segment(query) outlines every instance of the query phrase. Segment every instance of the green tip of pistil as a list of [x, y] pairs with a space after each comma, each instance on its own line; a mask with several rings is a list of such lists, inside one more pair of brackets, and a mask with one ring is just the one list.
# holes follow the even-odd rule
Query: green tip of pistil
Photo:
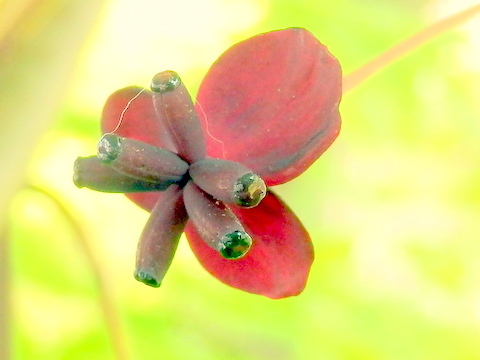
[[145, 284], [152, 287], [156, 288], [160, 287], [161, 283], [161, 281], [160, 281], [152, 275], [144, 271], [136, 271], [134, 275], [134, 276], [136, 280]]
[[253, 173], [247, 173], [239, 178], [234, 186], [234, 198], [237, 205], [244, 207], [253, 207], [257, 205], [265, 196], [267, 192], [266, 186], [263, 180], [257, 175]]
[[159, 73], [154, 76], [151, 82], [150, 88], [153, 92], [164, 93], [172, 91], [176, 88], [181, 84], [181, 80], [179, 76], [176, 72], [172, 71], [166, 71]]
[[224, 235], [221, 242], [219, 247], [219, 251], [222, 256], [227, 259], [237, 259], [245, 256], [250, 248], [252, 243], [252, 239], [246, 232], [237, 230], [231, 233]]

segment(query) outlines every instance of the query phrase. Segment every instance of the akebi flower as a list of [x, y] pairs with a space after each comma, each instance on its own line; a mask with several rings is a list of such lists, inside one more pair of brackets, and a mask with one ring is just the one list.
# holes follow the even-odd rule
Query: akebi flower
[[192, 249], [203, 266], [218, 279], [233, 287], [272, 298], [280, 298], [299, 294], [304, 288], [314, 255], [310, 237], [296, 216], [268, 187], [287, 182], [305, 171], [328, 147], [338, 135], [340, 124], [338, 109], [341, 93], [341, 71], [338, 62], [312, 34], [302, 28], [292, 28], [258, 35], [237, 44], [226, 51], [210, 68], [199, 89], [196, 104], [192, 101], [179, 76], [174, 71], [165, 71], [154, 76], [149, 90], [136, 87], [127, 87], [112, 94], [106, 102], [101, 119], [103, 133], [96, 156], [76, 159], [74, 180], [77, 186], [107, 192], [122, 192], [151, 214], [141, 235], [137, 251], [135, 278], [151, 286], [159, 286], [173, 258], [180, 237], [184, 230]]

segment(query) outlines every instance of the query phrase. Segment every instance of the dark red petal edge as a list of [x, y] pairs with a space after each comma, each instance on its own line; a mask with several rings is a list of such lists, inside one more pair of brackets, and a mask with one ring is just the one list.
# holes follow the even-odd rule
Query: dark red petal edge
[[[115, 92], [107, 99], [102, 113], [101, 124], [102, 133], [111, 132], [115, 130], [120, 121], [120, 124], [115, 132], [117, 135], [142, 141], [150, 144], [156, 146], [174, 151], [175, 150], [168, 140], [165, 130], [156, 117], [152, 102], [151, 91], [139, 87], [131, 86], [119, 90]], [[145, 193], [135, 193], [127, 194], [127, 197], [143, 208], [150, 211], [161, 196], [161, 192], [149, 192]]]
[[302, 28], [291, 28], [258, 35], [237, 44], [226, 51], [211, 67], [199, 89], [197, 108], [207, 141], [207, 154], [211, 157], [224, 158], [242, 163], [261, 176], [269, 186], [283, 183], [301, 174], [324, 152], [337, 136], [340, 128], [340, 119], [338, 108], [341, 95], [341, 69], [339, 63], [311, 33]]
[[270, 298], [282, 298], [297, 295], [304, 289], [314, 256], [310, 237], [294, 213], [273, 193], [269, 192], [259, 205], [253, 208], [247, 209], [232, 206], [232, 209], [253, 239], [252, 247], [245, 257], [235, 260], [224, 259], [214, 250], [208, 247], [195, 230], [193, 226], [189, 221], [186, 230], [187, 237], [193, 251], [206, 270], [223, 282], [231, 286], [251, 293], [263, 295]]

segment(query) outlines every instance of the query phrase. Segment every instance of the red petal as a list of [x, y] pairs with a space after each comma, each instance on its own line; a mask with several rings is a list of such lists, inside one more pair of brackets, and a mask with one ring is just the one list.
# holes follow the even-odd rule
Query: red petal
[[168, 140], [166, 132], [161, 123], [157, 118], [153, 106], [151, 91], [139, 87], [131, 86], [119, 90], [110, 95], [105, 104], [102, 115], [101, 123], [102, 133], [113, 132], [117, 135], [142, 141], [152, 145], [170, 150], [176, 152]]
[[154, 207], [155, 205], [159, 200], [162, 195], [163, 197], [163, 192], [142, 192], [140, 193], [128, 193], [124, 195], [128, 197], [128, 198], [142, 208], [150, 212]]
[[338, 109], [341, 93], [341, 70], [338, 62], [316, 38], [305, 29], [291, 28], [259, 35], [237, 44], [226, 51], [211, 67], [199, 89], [197, 109], [204, 127], [207, 144], [207, 155], [240, 162], [261, 176], [269, 186], [286, 182], [302, 173], [323, 153], [338, 135], [340, 124]]
[[[153, 106], [151, 94], [150, 90], [132, 86], [115, 91], [107, 100], [103, 110], [101, 122], [102, 133], [115, 131], [117, 135], [138, 140], [160, 147], [171, 150], [175, 150], [168, 141], [165, 130], [162, 128], [161, 123], [157, 120]], [[161, 196], [161, 192], [149, 192], [147, 193], [135, 193], [127, 194], [127, 196], [138, 205], [143, 208], [150, 211]]]
[[277, 197], [273, 193], [269, 192], [259, 205], [253, 208], [247, 209], [232, 206], [232, 209], [240, 220], [253, 240], [252, 248], [244, 257], [236, 260], [229, 260], [222, 257], [214, 250], [207, 246], [197, 233], [191, 223], [187, 225], [186, 234], [192, 248], [202, 265], [212, 274], [223, 282], [233, 287], [249, 292], [266, 296], [272, 298], [282, 298], [299, 294], [304, 288], [313, 258], [313, 248], [308, 234], [294, 213]]

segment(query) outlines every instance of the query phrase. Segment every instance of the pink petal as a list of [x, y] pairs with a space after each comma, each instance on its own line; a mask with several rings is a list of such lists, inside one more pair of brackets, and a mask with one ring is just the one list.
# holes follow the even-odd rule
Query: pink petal
[[207, 155], [240, 162], [261, 176], [269, 186], [286, 182], [302, 173], [324, 152], [337, 136], [340, 128], [338, 106], [341, 95], [341, 70], [338, 62], [316, 38], [306, 30], [297, 27], [258, 35], [231, 47], [213, 64], [201, 85], [198, 93], [197, 108], [207, 141]]
[[141, 192], [137, 193], [127, 193], [125, 194], [129, 199], [142, 208], [150, 212], [154, 208], [155, 204], [159, 201], [160, 197], [163, 196], [163, 192]]
[[152, 101], [152, 96], [149, 90], [134, 86], [130, 86], [119, 90], [110, 95], [106, 102], [102, 113], [101, 124], [102, 134], [114, 131], [117, 135], [142, 141], [152, 145], [170, 150], [176, 152], [171, 143], [169, 142], [166, 131], [156, 116]]
[[[107, 100], [103, 110], [101, 122], [102, 133], [115, 131], [117, 135], [142, 141], [153, 145], [171, 150], [175, 150], [167, 139], [165, 131], [156, 117], [152, 102], [151, 91], [137, 87], [132, 86], [115, 91]], [[150, 211], [161, 196], [161, 192], [149, 192], [145, 193], [136, 193], [126, 194], [130, 199], [143, 208]]]
[[222, 257], [214, 250], [207, 246], [189, 221], [186, 230], [187, 237], [194, 252], [204, 267], [213, 275], [223, 282], [231, 286], [248, 292], [262, 295], [272, 298], [281, 298], [299, 294], [304, 288], [313, 259], [313, 248], [308, 234], [296, 216], [277, 196], [269, 192], [259, 205], [253, 208], [245, 209], [238, 207], [231, 207], [253, 239], [253, 243], [249, 252], [242, 258], [235, 260], [229, 260]]

